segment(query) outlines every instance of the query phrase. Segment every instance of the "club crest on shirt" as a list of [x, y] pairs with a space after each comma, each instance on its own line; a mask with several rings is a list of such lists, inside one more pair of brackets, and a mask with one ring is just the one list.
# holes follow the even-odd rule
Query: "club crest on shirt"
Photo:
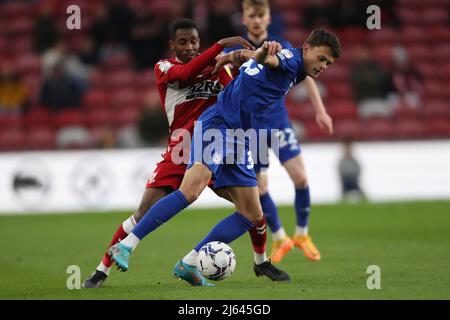
[[281, 60], [288, 59], [292, 58], [293, 56], [292, 52], [286, 49], [281, 50], [278, 54], [278, 55]]

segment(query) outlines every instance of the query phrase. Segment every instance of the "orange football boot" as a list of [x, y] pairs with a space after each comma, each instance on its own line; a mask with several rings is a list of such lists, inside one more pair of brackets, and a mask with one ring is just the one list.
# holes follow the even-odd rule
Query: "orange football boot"
[[292, 241], [295, 246], [300, 249], [304, 251], [304, 256], [308, 259], [312, 261], [319, 261], [321, 258], [320, 252], [318, 251], [317, 247], [313, 244], [312, 239], [310, 236], [301, 236], [297, 235], [292, 238]]
[[291, 239], [287, 236], [284, 239], [275, 241], [272, 245], [271, 254], [270, 258], [273, 263], [279, 263], [288, 252], [293, 248], [294, 244]]

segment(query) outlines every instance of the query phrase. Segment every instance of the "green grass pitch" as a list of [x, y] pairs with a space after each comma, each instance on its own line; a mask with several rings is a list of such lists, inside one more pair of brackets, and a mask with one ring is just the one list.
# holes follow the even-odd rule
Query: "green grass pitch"
[[[317, 205], [312, 208], [310, 232], [322, 255], [322, 262], [308, 262], [297, 248], [290, 252], [279, 266], [289, 272], [292, 278], [291, 283], [274, 283], [266, 278], [256, 278], [252, 270], [252, 253], [249, 236], [245, 235], [231, 244], [237, 256], [237, 269], [230, 278], [218, 283], [214, 288], [193, 287], [172, 277], [172, 266], [186, 253], [222, 218], [229, 213], [230, 209], [212, 210], [186, 210], [146, 238], [139, 246], [131, 258], [129, 272], [121, 273], [114, 269], [102, 289], [69, 290], [66, 286], [68, 265], [79, 265], [82, 282], [97, 265], [116, 227], [127, 217], [129, 213], [98, 213], [63, 215], [0, 216], [0, 236], [1, 248], [0, 299], [256, 299], [450, 299], [450, 201], [406, 203]], [[375, 264], [381, 268], [381, 289], [368, 290], [367, 285], [367, 267]], [[291, 234], [295, 224], [293, 208], [283, 207], [279, 210], [286, 229]], [[268, 235], [268, 250], [272, 240]]]

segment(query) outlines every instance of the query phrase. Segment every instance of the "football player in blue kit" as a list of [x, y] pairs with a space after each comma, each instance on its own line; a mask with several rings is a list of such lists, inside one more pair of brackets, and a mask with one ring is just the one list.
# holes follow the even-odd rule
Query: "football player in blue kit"
[[201, 115], [195, 126], [188, 167], [180, 188], [158, 201], [137, 225], [129, 236], [111, 248], [110, 253], [117, 266], [124, 271], [128, 269], [128, 261], [132, 252], [143, 238], [195, 201], [212, 179], [216, 188], [224, 188], [232, 199], [237, 211], [219, 222], [200, 243], [174, 266], [174, 276], [186, 281], [192, 285], [211, 286], [196, 267], [196, 259], [200, 248], [205, 244], [212, 241], [220, 241], [228, 244], [241, 236], [262, 219], [263, 214], [259, 198], [256, 174], [253, 167], [253, 161], [248, 141], [245, 136], [229, 134], [230, 132], [252, 129], [252, 113], [261, 108], [270, 108], [273, 104], [286, 95], [293, 86], [304, 80], [307, 76], [316, 77], [334, 63], [335, 59], [339, 58], [341, 49], [339, 41], [335, 35], [322, 29], [312, 31], [301, 48], [286, 48], [282, 50], [278, 42], [266, 42], [256, 51], [241, 50], [232, 52], [218, 58], [217, 69], [229, 63], [240, 64], [245, 61], [240, 68], [240, 72], [218, 96], [218, 101]]
[[[320, 253], [308, 233], [310, 210], [310, 193], [306, 171], [300, 146], [288, 117], [288, 113], [285, 107], [285, 98], [283, 97], [270, 108], [259, 108], [253, 116], [253, 129], [276, 129], [277, 145], [271, 146], [272, 137], [268, 134], [266, 143], [259, 145], [272, 147], [280, 162], [286, 170], [294, 185], [295, 197], [296, 228], [292, 238], [287, 235], [282, 225], [278, 214], [278, 210], [268, 190], [268, 179], [267, 170], [269, 166], [267, 159], [268, 150], [261, 152], [254, 156], [255, 165], [254, 167], [258, 180], [259, 195], [263, 212], [272, 234], [273, 240], [271, 254], [271, 261], [275, 263], [280, 262], [285, 255], [295, 246], [304, 252], [304, 256], [311, 261], [318, 261], [321, 257]], [[242, 5], [243, 13], [242, 22], [248, 32], [242, 36], [257, 49], [265, 41], [278, 41], [284, 49], [293, 47], [289, 42], [280, 37], [269, 34], [268, 30], [271, 20], [269, 0], [243, 0]], [[307, 76], [303, 81], [316, 115], [316, 120], [319, 126], [329, 134], [333, 132], [332, 120], [326, 111], [313, 77]], [[223, 51], [227, 53], [244, 48], [240, 47], [230, 47]], [[260, 159], [259, 154], [264, 156], [264, 160]]]

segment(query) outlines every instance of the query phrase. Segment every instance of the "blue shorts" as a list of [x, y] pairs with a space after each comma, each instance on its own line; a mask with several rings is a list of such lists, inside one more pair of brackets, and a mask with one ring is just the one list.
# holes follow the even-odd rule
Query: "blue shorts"
[[195, 163], [202, 163], [207, 166], [212, 173], [213, 184], [214, 188], [219, 188], [228, 186], [257, 187], [257, 182], [252, 155], [246, 139], [240, 139], [229, 135], [229, 131], [232, 130], [227, 124], [215, 104], [206, 110], [199, 118], [194, 127], [194, 134], [191, 146], [190, 160], [187, 168], [189, 169]]
[[269, 148], [271, 148], [282, 164], [287, 161], [297, 156], [301, 153], [301, 148], [289, 119], [286, 116], [277, 128], [270, 128], [279, 130], [274, 138], [268, 129], [267, 142], [265, 143], [260, 143], [263, 141], [257, 141], [260, 149], [258, 154], [254, 156], [256, 160], [254, 168], [255, 172], [258, 173], [269, 167], [268, 154]]

